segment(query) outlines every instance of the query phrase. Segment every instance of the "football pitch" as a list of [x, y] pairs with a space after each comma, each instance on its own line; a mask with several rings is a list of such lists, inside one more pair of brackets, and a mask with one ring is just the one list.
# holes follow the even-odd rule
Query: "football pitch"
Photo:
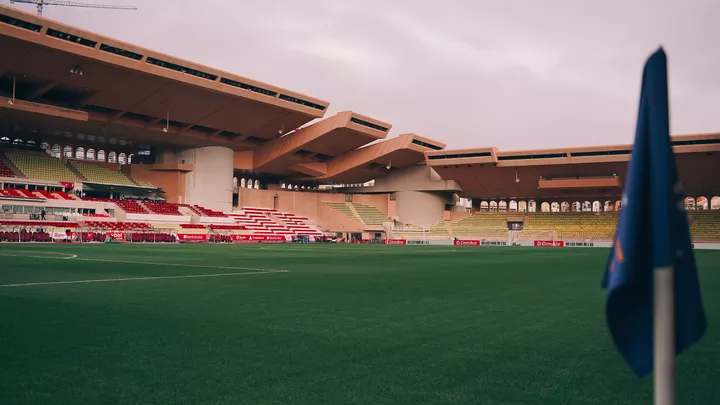
[[[615, 351], [605, 325], [604, 296], [600, 283], [608, 249], [505, 248], [432, 246], [270, 245], [0, 245], [0, 404], [467, 404], [651, 404], [653, 379], [638, 380]], [[702, 341], [678, 358], [678, 404], [720, 404], [720, 333], [720, 252], [696, 251], [709, 327]]]

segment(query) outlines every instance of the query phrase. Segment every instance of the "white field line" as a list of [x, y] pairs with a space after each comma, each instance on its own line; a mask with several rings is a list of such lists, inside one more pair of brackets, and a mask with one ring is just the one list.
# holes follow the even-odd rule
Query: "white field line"
[[[58, 259], [62, 259], [64, 260], [77, 258], [77, 255], [73, 254], [62, 253], [56, 252], [32, 251], [13, 251], [10, 253], [0, 253], [0, 256], [22, 257], [35, 258]], [[48, 256], [37, 256], [37, 254], [41, 254], [62, 255], [66, 257]]]
[[[143, 277], [121, 278], [100, 279], [88, 280], [60, 281], [14, 284], [0, 285], [0, 288], [34, 286], [49, 285], [72, 284], [99, 283], [111, 282], [128, 281], [158, 280], [167, 279], [200, 278], [237, 276], [276, 273], [285, 273], [289, 270], [269, 270], [267, 271], [258, 271], [234, 273], [201, 274], [195, 275], [169, 276]], [[206, 267], [214, 267], [212, 266], [203, 266]]]
[[[39, 256], [27, 255], [21, 255], [0, 253], [0, 256], [7, 256], [24, 257], [40, 259], [69, 259], [81, 261], [87, 261], [106, 262], [132, 264], [155, 265], [159, 266], [176, 267], [208, 268], [217, 269], [242, 270], [267, 273], [274, 272], [287, 272], [290, 270], [278, 269], [252, 268], [244, 267], [224, 266], [202, 265], [175, 263], [152, 262], [138, 261], [127, 261], [106, 259], [88, 258], [78, 258], [75, 254], [57, 253], [53, 252], [53, 254], [59, 254], [68, 255], [68, 257]], [[32, 252], [35, 253], [51, 253], [49, 252]]]

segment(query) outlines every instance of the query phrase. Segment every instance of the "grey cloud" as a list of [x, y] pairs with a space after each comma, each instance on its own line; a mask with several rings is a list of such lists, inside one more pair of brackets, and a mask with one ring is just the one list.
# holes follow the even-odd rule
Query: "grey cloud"
[[349, 109], [394, 123], [393, 134], [413, 132], [443, 141], [453, 148], [496, 146], [506, 150], [631, 142], [634, 126], [643, 60], [661, 43], [666, 49], [670, 63], [673, 133], [711, 132], [720, 130], [720, 116], [716, 112], [720, 99], [720, 56], [715, 46], [720, 30], [714, 20], [720, 13], [720, 2], [713, 0], [650, 0], [593, 2], [572, 0], [511, 0], [499, 1], [448, 0], [444, 2], [425, 0], [272, 0], [256, 1], [208, 0], [201, 2], [182, 0], [113, 0], [122, 4], [136, 4], [141, 11], [121, 12], [53, 7], [45, 9], [48, 17], [197, 62], [268, 82], [331, 101], [331, 113]]

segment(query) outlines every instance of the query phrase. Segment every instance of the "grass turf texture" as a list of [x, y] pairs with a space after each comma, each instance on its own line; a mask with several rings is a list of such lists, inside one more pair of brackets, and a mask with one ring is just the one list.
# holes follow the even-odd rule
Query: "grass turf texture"
[[[651, 404], [652, 379], [637, 380], [615, 351], [605, 327], [604, 294], [599, 285], [608, 250], [598, 249], [272, 245], [223, 246], [121, 245], [4, 245], [0, 245], [0, 285], [40, 282], [210, 274], [257, 271], [225, 268], [286, 269], [290, 272], [217, 277], [140, 280], [92, 283], [0, 287], [0, 404], [570, 404]], [[699, 344], [678, 358], [680, 404], [720, 404], [717, 385], [720, 362], [720, 336], [714, 327], [720, 320], [720, 252], [697, 251], [706, 308], [711, 328]]]

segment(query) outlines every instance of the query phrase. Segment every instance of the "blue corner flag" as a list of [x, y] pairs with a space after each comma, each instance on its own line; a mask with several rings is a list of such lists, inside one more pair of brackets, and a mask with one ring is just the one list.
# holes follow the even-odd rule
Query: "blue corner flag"
[[682, 191], [678, 178], [669, 133], [669, 117], [666, 54], [660, 48], [647, 60], [643, 74], [641, 96], [635, 139], [623, 194], [621, 212], [615, 240], [602, 285], [607, 291], [606, 316], [611, 335], [619, 352], [638, 376], [643, 377], [653, 372], [653, 331], [654, 327], [653, 276], [654, 269], [673, 266], [674, 270], [675, 341], [677, 354], [699, 341], [707, 328], [699, 287], [699, 283]]

